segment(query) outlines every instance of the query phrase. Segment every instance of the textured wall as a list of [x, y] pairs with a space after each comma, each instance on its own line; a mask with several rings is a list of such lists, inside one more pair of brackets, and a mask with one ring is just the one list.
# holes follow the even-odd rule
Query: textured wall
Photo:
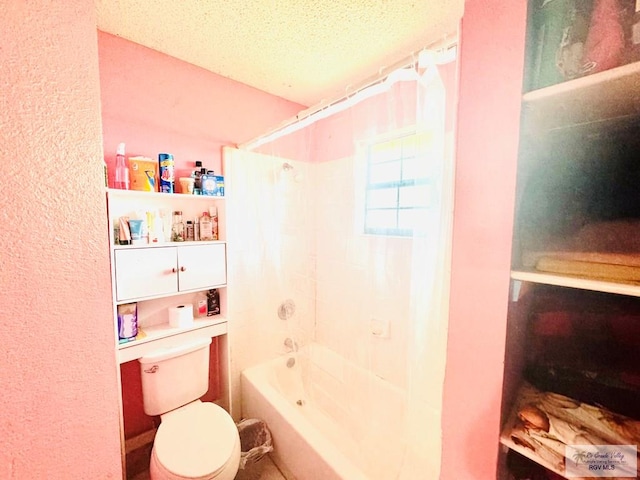
[[496, 478], [496, 472], [510, 265], [513, 212], [518, 142], [526, 12], [526, 2], [506, 2], [498, 0], [467, 0], [462, 24], [460, 57], [454, 233], [453, 240], [449, 333], [443, 411], [443, 450], [441, 479], [468, 480]]
[[3, 3], [0, 19], [0, 119], [2, 171], [0, 178], [2, 233], [0, 237], [0, 290], [2, 298], [1, 328], [4, 342], [0, 351], [0, 479], [113, 479], [121, 477], [117, 371], [114, 350], [105, 205], [102, 175], [100, 106], [94, 2], [90, 0], [71, 0], [64, 2], [27, 0]]

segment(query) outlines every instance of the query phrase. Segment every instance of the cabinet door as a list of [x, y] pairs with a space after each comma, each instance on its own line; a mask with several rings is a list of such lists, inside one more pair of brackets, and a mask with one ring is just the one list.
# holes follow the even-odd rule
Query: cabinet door
[[205, 288], [218, 286], [226, 284], [226, 244], [211, 244], [208, 245], [181, 246], [178, 251], [179, 283], [179, 291], [196, 290], [200, 290]]
[[177, 249], [173, 247], [164, 247], [160, 248], [148, 248], [125, 250], [116, 250], [115, 255], [116, 293], [118, 301], [143, 297], [163, 295], [174, 293], [178, 291], [177, 258]]

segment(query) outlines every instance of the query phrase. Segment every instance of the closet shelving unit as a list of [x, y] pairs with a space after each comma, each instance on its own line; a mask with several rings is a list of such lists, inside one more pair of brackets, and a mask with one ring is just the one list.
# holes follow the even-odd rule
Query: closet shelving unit
[[[599, 141], [609, 141], [605, 132], [609, 129], [625, 130], [624, 135], [640, 136], [640, 61], [598, 73], [525, 93], [522, 100], [521, 146], [518, 174], [518, 200], [514, 238], [514, 259], [511, 273], [513, 297], [509, 315], [505, 364], [505, 383], [503, 395], [503, 429], [499, 440], [503, 447], [498, 478], [509, 479], [505, 456], [512, 450], [566, 479], [564, 467], [513, 439], [511, 432], [517, 421], [517, 405], [522, 404], [524, 371], [530, 338], [528, 313], [522, 313], [522, 307], [514, 307], [522, 287], [530, 291], [543, 286], [562, 292], [577, 290], [591, 292], [595, 295], [608, 294], [611, 298], [622, 296], [635, 298], [640, 297], [640, 281], [613, 280], [592, 275], [587, 276], [545, 272], [530, 266], [524, 267], [522, 261], [523, 245], [532, 231], [526, 227], [527, 219], [520, 209], [523, 202], [532, 201], [527, 198], [526, 186], [534, 172], [541, 172], [536, 164], [541, 152], [546, 156], [544, 174], [552, 179], [555, 174], [554, 160], [549, 161], [551, 145], [547, 138], [561, 139], [565, 134], [576, 148], [585, 149]], [[558, 169], [563, 170], [562, 162], [572, 162], [564, 150], [557, 158]], [[536, 243], [540, 250], [545, 250], [544, 238]], [[578, 156], [583, 160], [588, 156], [583, 149]], [[602, 165], [595, 169], [601, 173], [609, 167]], [[640, 214], [631, 215], [640, 223]]]

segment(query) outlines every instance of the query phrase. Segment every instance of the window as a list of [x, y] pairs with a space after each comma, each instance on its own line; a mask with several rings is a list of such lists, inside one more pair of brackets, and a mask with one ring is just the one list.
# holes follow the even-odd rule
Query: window
[[411, 236], [417, 233], [424, 233], [424, 226], [428, 211], [433, 202], [432, 163], [430, 159], [431, 132], [420, 132], [370, 144], [367, 148], [367, 173], [365, 199], [364, 232], [370, 234], [397, 236]]

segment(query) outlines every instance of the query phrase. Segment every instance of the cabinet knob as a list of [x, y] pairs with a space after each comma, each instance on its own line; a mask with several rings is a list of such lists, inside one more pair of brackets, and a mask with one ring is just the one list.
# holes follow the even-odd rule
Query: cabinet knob
[[186, 271], [186, 267], [182, 266], [180, 268], [181, 273], [182, 272]]
[[177, 269], [174, 267], [171, 269], [172, 273], [177, 273]]

